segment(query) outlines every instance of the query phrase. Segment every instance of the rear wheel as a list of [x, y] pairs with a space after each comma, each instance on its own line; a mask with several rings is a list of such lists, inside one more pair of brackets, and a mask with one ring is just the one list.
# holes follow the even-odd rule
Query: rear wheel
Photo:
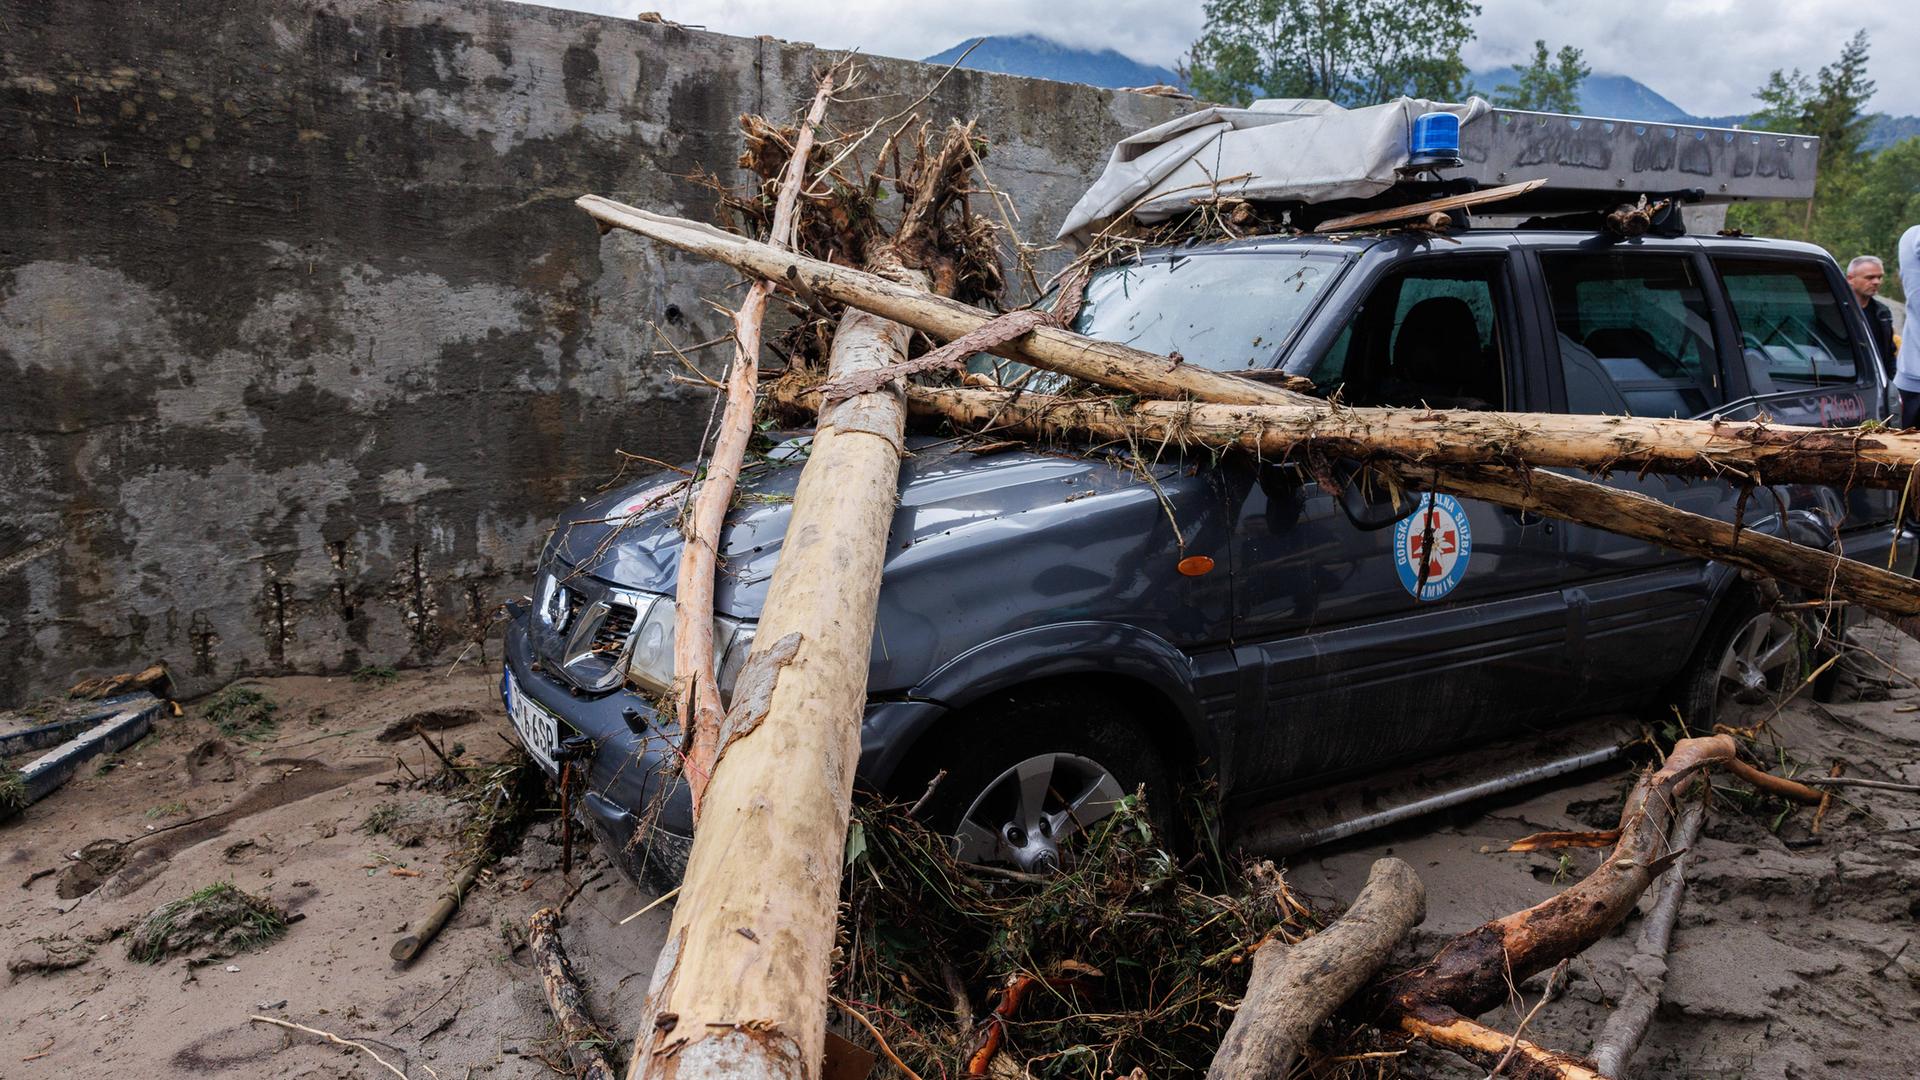
[[1694, 659], [1683, 685], [1681, 708], [1689, 725], [1698, 732], [1710, 732], [1718, 725], [1744, 729], [1768, 720], [1804, 679], [1807, 670], [1800, 623], [1764, 608], [1751, 594], [1732, 600]]
[[1070, 862], [1070, 840], [1112, 814], [1121, 799], [1145, 787], [1147, 815], [1163, 846], [1170, 846], [1173, 790], [1172, 772], [1129, 702], [1112, 692], [1067, 684], [995, 695], [957, 715], [920, 755], [913, 773], [925, 778], [947, 769], [920, 816], [930, 826], [954, 837], [956, 856], [967, 861], [1008, 866], [1027, 872], [1048, 873]]

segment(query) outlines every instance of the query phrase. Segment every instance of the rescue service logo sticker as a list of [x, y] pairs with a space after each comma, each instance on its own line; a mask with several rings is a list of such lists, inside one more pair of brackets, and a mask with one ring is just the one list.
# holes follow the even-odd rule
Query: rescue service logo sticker
[[1452, 591], [1465, 576], [1472, 551], [1472, 531], [1466, 512], [1458, 500], [1447, 494], [1428, 494], [1420, 497], [1422, 507], [1398, 523], [1394, 532], [1395, 562], [1401, 582], [1410, 594], [1423, 601], [1439, 600]]

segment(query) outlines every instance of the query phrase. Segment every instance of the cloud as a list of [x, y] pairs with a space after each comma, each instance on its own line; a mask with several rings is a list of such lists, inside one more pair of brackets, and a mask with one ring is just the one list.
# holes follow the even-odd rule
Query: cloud
[[[1691, 113], [1709, 115], [1743, 112], [1753, 107], [1752, 93], [1774, 68], [1813, 70], [1833, 60], [1855, 29], [1867, 28], [1875, 50], [1868, 74], [1879, 83], [1871, 110], [1920, 115], [1920, 66], [1898, 52], [1913, 41], [1913, 27], [1896, 4], [1860, 5], [1831, 0], [1624, 0], [1480, 0], [1483, 11], [1462, 53], [1475, 68], [1499, 67], [1529, 57], [1534, 39], [1581, 48], [1594, 71], [1633, 76]], [[884, 55], [919, 59], [975, 36], [1035, 33], [1077, 48], [1111, 48], [1142, 62], [1173, 66], [1204, 25], [1202, 4], [1148, 0], [968, 0], [964, 3], [910, 3], [897, 0], [696, 0], [542, 0], [548, 4], [623, 16], [658, 8], [669, 19], [735, 35], [764, 34]]]

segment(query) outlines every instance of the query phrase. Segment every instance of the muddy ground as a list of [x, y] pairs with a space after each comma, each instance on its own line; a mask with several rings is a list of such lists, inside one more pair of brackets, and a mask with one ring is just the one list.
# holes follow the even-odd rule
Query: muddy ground
[[[279, 705], [270, 731], [223, 737], [196, 702], [103, 770], [95, 765], [0, 832], [0, 954], [10, 959], [0, 1003], [0, 1077], [82, 1075], [308, 1077], [391, 1077], [366, 1055], [247, 1020], [268, 1014], [365, 1042], [412, 1078], [547, 1077], [562, 1058], [519, 929], [533, 910], [571, 896], [564, 941], [589, 983], [592, 1011], [621, 1033], [637, 1011], [670, 908], [615, 925], [651, 899], [583, 843], [571, 882], [561, 874], [558, 819], [550, 812], [530, 829], [519, 851], [490, 872], [438, 939], [409, 967], [388, 960], [390, 944], [454, 873], [465, 810], [448, 795], [412, 784], [438, 768], [415, 736], [381, 741], [420, 718], [473, 761], [506, 754], [495, 672], [471, 665], [457, 672], [405, 672], [389, 680], [286, 678], [250, 682]], [[1638, 1065], [1641, 1077], [1911, 1076], [1920, 1057], [1920, 950], [1909, 949], [1920, 892], [1920, 796], [1852, 788], [1814, 836], [1805, 809], [1784, 819], [1731, 807], [1709, 820], [1675, 941], [1668, 996]], [[1530, 831], [1610, 826], [1629, 776], [1615, 769], [1422, 821], [1299, 860], [1288, 871], [1295, 888], [1332, 908], [1351, 898], [1379, 854], [1406, 858], [1427, 881], [1430, 913], [1407, 955], [1429, 952], [1449, 935], [1542, 899], [1599, 861], [1599, 852], [1505, 854], [1499, 848]], [[1920, 688], [1898, 681], [1885, 701], [1791, 705], [1775, 723], [1781, 744], [1810, 770], [1845, 760], [1849, 774], [1920, 782]], [[284, 906], [296, 919], [284, 938], [260, 950], [211, 961], [192, 955], [149, 965], [129, 960], [124, 932], [159, 904], [223, 880]], [[1573, 965], [1568, 989], [1530, 1022], [1534, 1039], [1584, 1053], [1640, 926], [1637, 917]], [[1417, 1052], [1391, 1063], [1408, 1076], [1481, 1076], [1445, 1059]], [[99, 839], [130, 841], [124, 864], [97, 874], [76, 854]], [[1876, 638], [1872, 647], [1900, 669], [1920, 674], [1920, 643]], [[1518, 1016], [1494, 1013], [1486, 1022], [1510, 1029]]]

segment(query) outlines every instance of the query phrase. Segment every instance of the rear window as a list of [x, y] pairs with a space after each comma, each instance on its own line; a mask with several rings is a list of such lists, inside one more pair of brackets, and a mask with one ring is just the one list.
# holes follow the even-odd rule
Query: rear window
[[1822, 268], [1815, 264], [1721, 258], [1715, 260], [1739, 329], [1742, 353], [1755, 396], [1857, 380], [1853, 349], [1843, 313]]
[[1074, 327], [1077, 333], [1164, 355], [1178, 353], [1186, 362], [1222, 372], [1270, 367], [1345, 262], [1344, 255], [1272, 253], [1184, 255], [1109, 268], [1094, 275], [1087, 288], [1086, 301]]

